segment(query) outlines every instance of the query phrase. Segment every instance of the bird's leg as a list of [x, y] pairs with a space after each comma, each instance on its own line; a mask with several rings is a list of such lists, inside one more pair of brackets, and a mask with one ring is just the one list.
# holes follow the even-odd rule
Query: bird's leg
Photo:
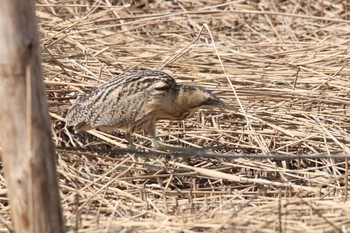
[[149, 130], [149, 132], [151, 136], [152, 147], [157, 149], [160, 150], [167, 150], [166, 146], [159, 143], [156, 137], [156, 128], [155, 121], [151, 126]]
[[132, 140], [131, 134], [128, 132], [125, 133], [125, 138], [128, 142], [129, 144], [128, 149], [136, 150], [136, 147]]
[[155, 134], [154, 136], [153, 134], [151, 138], [152, 143], [152, 147], [160, 150], [166, 150], [165, 145], [160, 144], [156, 138]]
[[[125, 138], [128, 142], [129, 144], [128, 149], [137, 151], [135, 144], [133, 142], [132, 137], [130, 132], [126, 132], [125, 134]], [[145, 162], [145, 161], [140, 155], [136, 154], [134, 156], [136, 157], [134, 158], [138, 160], [136, 161], [142, 164], [146, 163]]]

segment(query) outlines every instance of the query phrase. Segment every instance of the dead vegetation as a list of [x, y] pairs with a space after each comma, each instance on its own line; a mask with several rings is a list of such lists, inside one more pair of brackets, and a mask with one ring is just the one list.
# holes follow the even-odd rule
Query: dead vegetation
[[[325, 0], [305, 1], [264, 0], [258, 1], [188, 1], [111, 1], [107, 0], [89, 1], [65, 0], [61, 1], [37, 0], [37, 9], [43, 53], [43, 69], [52, 119], [53, 139], [58, 147], [57, 156], [62, 202], [68, 229], [72, 232], [318, 232], [349, 232], [350, 226], [348, 159], [326, 158], [293, 159], [300, 155], [317, 154], [350, 154], [350, 83], [349, 79], [350, 3], [346, 1], [329, 1]], [[279, 154], [291, 158], [287, 160], [241, 158], [233, 159], [193, 157], [184, 158], [175, 155], [160, 159], [156, 156], [145, 158], [145, 163], [140, 163], [134, 154], [114, 152], [113, 148], [125, 148], [127, 144], [122, 134], [117, 132], [110, 134], [94, 131], [77, 135], [70, 129], [65, 128], [63, 119], [68, 108], [78, 96], [124, 72], [135, 69], [162, 69], [171, 72], [179, 82], [201, 86], [212, 91], [240, 111], [235, 113], [224, 113], [216, 111], [205, 111], [184, 122], [161, 122], [157, 128], [160, 142], [185, 147], [208, 147], [219, 153], [258, 154]], [[0, 227], [5, 230], [9, 217], [4, 174], [0, 175]], [[136, 134], [136, 143], [141, 151], [152, 152], [148, 135]]]

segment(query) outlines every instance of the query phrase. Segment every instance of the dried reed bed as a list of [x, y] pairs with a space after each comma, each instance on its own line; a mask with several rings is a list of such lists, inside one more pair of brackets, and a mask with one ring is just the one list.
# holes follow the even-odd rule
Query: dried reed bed
[[[347, 159], [324, 158], [294, 159], [297, 155], [318, 154], [349, 154], [350, 106], [349, 58], [350, 4], [346, 1], [285, 1], [279, 0], [243, 1], [188, 1], [111, 1], [107, 0], [87, 1], [66, 0], [60, 1], [37, 0], [37, 8], [43, 52], [43, 68], [52, 119], [53, 137], [57, 147], [58, 168], [63, 208], [69, 231], [74, 232], [319, 232], [348, 232], [350, 225], [348, 166]], [[207, 110], [184, 122], [160, 122], [157, 132], [162, 142], [184, 147], [209, 147], [220, 153], [258, 154], [280, 154], [292, 159], [285, 160], [241, 158], [233, 159], [172, 156], [168, 157], [150, 156], [142, 164], [136, 155], [128, 153], [117, 153], [111, 149], [126, 147], [126, 141], [121, 133], [108, 134], [96, 131], [78, 135], [64, 127], [63, 119], [68, 108], [80, 94], [88, 93], [92, 88], [125, 72], [136, 69], [161, 69], [170, 71], [179, 82], [201, 86], [212, 91], [240, 110], [234, 114]], [[0, 210], [2, 223], [8, 222], [8, 207], [4, 177], [0, 176]], [[135, 134], [136, 141], [140, 151], [153, 152], [147, 135]]]

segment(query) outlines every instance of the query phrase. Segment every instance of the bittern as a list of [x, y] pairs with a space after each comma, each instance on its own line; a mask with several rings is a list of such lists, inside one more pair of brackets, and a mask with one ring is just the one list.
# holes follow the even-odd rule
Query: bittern
[[144, 70], [130, 73], [119, 77], [102, 85], [88, 95], [77, 100], [68, 111], [66, 118], [66, 122], [68, 126], [74, 126], [75, 132], [86, 131], [92, 129], [98, 129], [102, 131], [113, 131], [118, 129], [125, 132], [125, 136], [131, 148], [136, 149], [131, 137], [131, 133], [143, 130], [150, 134], [152, 141], [152, 146], [158, 149], [169, 149], [173, 151], [174, 147], [166, 146], [159, 143], [156, 138], [156, 122], [159, 120], [182, 120], [193, 116], [197, 109], [201, 109], [215, 107], [225, 110], [234, 110], [232, 107], [221, 100], [211, 92], [200, 87], [184, 85], [178, 85], [173, 77], [168, 74], [161, 71]]

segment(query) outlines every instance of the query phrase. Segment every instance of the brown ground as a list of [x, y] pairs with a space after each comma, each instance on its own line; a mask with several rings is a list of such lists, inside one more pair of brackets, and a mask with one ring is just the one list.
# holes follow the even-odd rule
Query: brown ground
[[[350, 154], [350, 83], [349, 79], [350, 3], [344, 0], [285, 1], [281, 0], [239, 1], [200, 0], [162, 1], [111, 1], [107, 0], [87, 1], [65, 0], [61, 1], [37, 0], [37, 9], [43, 54], [43, 68], [53, 124], [54, 143], [60, 148], [57, 153], [62, 203], [69, 232], [86, 232], [350, 232], [350, 210], [348, 172], [348, 162], [339, 154]], [[127, 146], [123, 133], [108, 134], [96, 131], [77, 135], [64, 127], [63, 119], [68, 108], [80, 94], [88, 93], [91, 89], [120, 74], [134, 69], [160, 69], [169, 71], [182, 83], [198, 85], [212, 91], [240, 111], [233, 113], [205, 111], [184, 122], [160, 122], [157, 132], [161, 142], [184, 147], [215, 147], [215, 152], [241, 155], [237, 159], [194, 156], [186, 158], [174, 155], [157, 161], [157, 156], [145, 158], [145, 163], [140, 163], [133, 154], [109, 152], [113, 149]], [[0, 177], [0, 224], [0, 229], [6, 230], [9, 210], [3, 173]], [[152, 152], [148, 135], [136, 134], [134, 138], [141, 151]], [[256, 154], [277, 154], [285, 156], [284, 160], [244, 157]], [[295, 157], [308, 155], [312, 157], [300, 159]], [[73, 150], [84, 146], [84, 150]], [[323, 157], [329, 155], [332, 159]]]

